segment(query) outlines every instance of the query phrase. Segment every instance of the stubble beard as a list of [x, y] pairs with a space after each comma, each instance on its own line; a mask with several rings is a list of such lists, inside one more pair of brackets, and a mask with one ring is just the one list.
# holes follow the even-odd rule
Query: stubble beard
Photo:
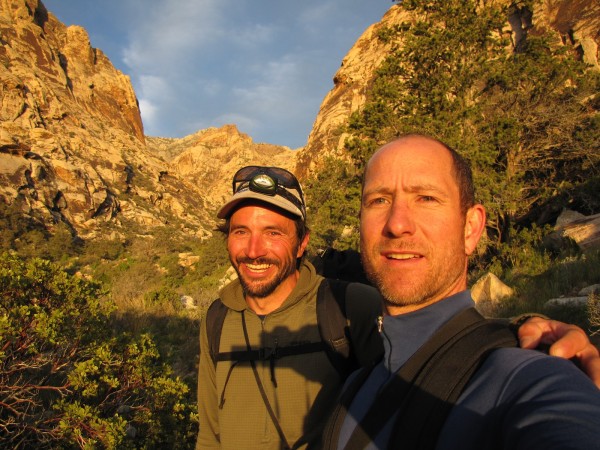
[[383, 297], [385, 306], [400, 307], [413, 306], [427, 303], [434, 293], [430, 287], [434, 285], [436, 280], [431, 280], [431, 283], [416, 283], [404, 280], [401, 278], [395, 277], [393, 271], [387, 270], [377, 270], [365, 263], [365, 271], [368, 278], [379, 291]]
[[[247, 258], [241, 258], [232, 264], [237, 274], [245, 296], [260, 298], [265, 298], [272, 294], [285, 279], [295, 272], [296, 268], [294, 259], [282, 261], [260, 258], [254, 260]], [[239, 265], [244, 264], [269, 264], [278, 268], [277, 273], [270, 279], [258, 281], [250, 281], [244, 278], [239, 269]]]
[[[370, 259], [367, 252], [361, 252], [363, 265], [367, 277], [380, 292], [384, 300], [384, 304], [393, 308], [424, 305], [443, 298], [447, 287], [453, 284], [460, 274], [454, 267], [460, 267], [458, 260], [451, 264], [431, 267], [424, 273], [418, 274], [402, 273], [395, 269], [384, 267], [378, 268]], [[375, 256], [373, 262], [380, 253], [375, 248], [370, 253]], [[409, 250], [412, 245], [402, 245], [402, 250]]]

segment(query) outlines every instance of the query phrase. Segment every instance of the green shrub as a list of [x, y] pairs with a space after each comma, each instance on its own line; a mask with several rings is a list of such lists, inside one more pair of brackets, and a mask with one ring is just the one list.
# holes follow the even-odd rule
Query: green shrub
[[37, 258], [26, 260], [8, 252], [0, 255], [0, 388], [0, 446], [4, 448], [192, 448], [197, 428], [194, 419], [194, 403], [190, 389], [162, 360], [151, 338], [143, 334], [133, 337], [125, 333], [115, 333], [111, 320], [112, 304], [107, 301], [103, 291], [99, 285], [68, 274], [57, 265]]

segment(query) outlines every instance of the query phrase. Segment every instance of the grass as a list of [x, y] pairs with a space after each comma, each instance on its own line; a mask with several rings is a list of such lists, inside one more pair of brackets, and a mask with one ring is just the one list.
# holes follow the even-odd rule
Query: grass
[[554, 298], [578, 296], [581, 289], [591, 285], [600, 283], [600, 251], [553, 260], [549, 259], [546, 265], [537, 268], [538, 272], [532, 267], [508, 270], [501, 278], [505, 283], [515, 289], [515, 295], [502, 301], [493, 311], [493, 315], [498, 316], [508, 317], [527, 312], [539, 312], [561, 321], [576, 324], [591, 334], [600, 326], [597, 318], [593, 319], [591, 315], [594, 309], [569, 306], [558, 306], [550, 307], [546, 306], [547, 301]]

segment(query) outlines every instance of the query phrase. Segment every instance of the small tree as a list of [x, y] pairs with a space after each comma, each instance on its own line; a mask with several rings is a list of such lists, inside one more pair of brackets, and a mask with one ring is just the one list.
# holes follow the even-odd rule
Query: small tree
[[134, 338], [123, 335], [118, 338], [113, 337], [110, 318], [112, 307], [106, 300], [99, 285], [70, 275], [52, 263], [39, 259], [24, 260], [5, 252], [0, 258], [0, 446], [7, 448], [192, 448], [195, 423], [191, 420], [193, 404], [186, 399], [189, 389], [163, 365], [151, 339], [144, 335]]

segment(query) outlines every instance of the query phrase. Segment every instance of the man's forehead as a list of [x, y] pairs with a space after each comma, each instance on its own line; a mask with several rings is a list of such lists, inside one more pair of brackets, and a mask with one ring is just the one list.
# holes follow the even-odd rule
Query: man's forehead
[[450, 152], [442, 145], [436, 141], [421, 137], [412, 137], [392, 142], [382, 147], [372, 156], [367, 165], [364, 179], [365, 183], [371, 181], [382, 172], [392, 173], [417, 167], [425, 173], [430, 169], [432, 173], [439, 172], [439, 168], [447, 168], [450, 172], [452, 169], [452, 158]]

